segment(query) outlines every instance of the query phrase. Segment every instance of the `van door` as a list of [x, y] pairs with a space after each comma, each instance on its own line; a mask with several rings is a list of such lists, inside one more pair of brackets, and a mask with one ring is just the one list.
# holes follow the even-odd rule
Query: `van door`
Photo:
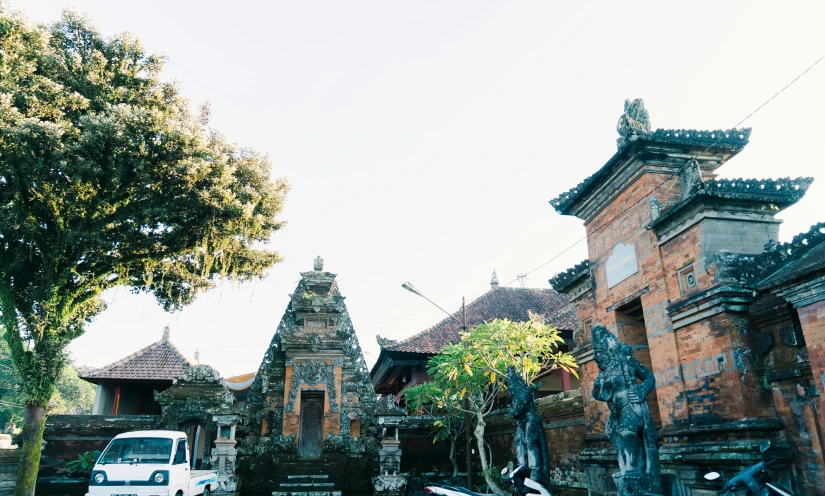
[[177, 443], [170, 468], [170, 482], [169, 493], [173, 495], [180, 489], [186, 496], [189, 488], [190, 474], [187, 442], [185, 438], [177, 439]]

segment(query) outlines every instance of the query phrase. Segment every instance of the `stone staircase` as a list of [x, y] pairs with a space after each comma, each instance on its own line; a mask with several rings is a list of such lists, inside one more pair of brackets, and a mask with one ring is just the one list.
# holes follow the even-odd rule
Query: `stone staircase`
[[272, 492], [272, 496], [342, 496], [342, 492], [334, 490], [334, 483], [329, 482], [329, 475], [289, 475], [286, 482], [280, 483], [278, 491]]

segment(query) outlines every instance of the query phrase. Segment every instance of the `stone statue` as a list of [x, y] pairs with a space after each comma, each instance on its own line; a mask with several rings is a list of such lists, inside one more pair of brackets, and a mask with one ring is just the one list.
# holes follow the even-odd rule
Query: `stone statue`
[[528, 386], [524, 379], [511, 366], [507, 368], [507, 386], [511, 399], [511, 405], [508, 415], [517, 422], [514, 440], [518, 464], [528, 466], [531, 470], [531, 478], [545, 484], [549, 481], [549, 450], [542, 420], [534, 402], [533, 387]]
[[607, 402], [610, 412], [605, 430], [617, 455], [620, 472], [613, 475], [621, 496], [641, 496], [648, 492], [661, 493], [660, 468], [655, 428], [646, 399], [647, 395], [655, 389], [655, 376], [633, 357], [630, 347], [621, 342], [602, 325], [597, 325], [592, 329], [594, 357], [600, 371], [593, 388], [593, 397], [597, 400]]
[[624, 113], [620, 118], [617, 124], [617, 130], [620, 136], [617, 140], [618, 147], [621, 148], [629, 141], [633, 140], [640, 135], [649, 134], [651, 129], [650, 119], [647, 111], [644, 107], [644, 103], [642, 99], [636, 99], [632, 101], [626, 99], [624, 105]]

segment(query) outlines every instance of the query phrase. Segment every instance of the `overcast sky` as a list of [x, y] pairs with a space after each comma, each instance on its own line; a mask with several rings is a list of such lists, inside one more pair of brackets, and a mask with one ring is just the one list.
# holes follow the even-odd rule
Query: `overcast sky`
[[[654, 128], [731, 128], [825, 53], [825, 2], [621, 2], [345, 1], [239, 2], [211, 1], [9, 0], [36, 22], [55, 21], [66, 6], [87, 13], [106, 36], [129, 30], [142, 39], [147, 49], [168, 55], [164, 78], [177, 79], [195, 107], [211, 100], [213, 126], [238, 143], [271, 154], [274, 177], [286, 176], [292, 185], [282, 217], [289, 224], [273, 238], [273, 245], [286, 258], [262, 281], [240, 285], [224, 284], [180, 313], [165, 314], [151, 297], [120, 290], [105, 294], [110, 306], [69, 349], [80, 363], [101, 367], [159, 339], [167, 323], [174, 343], [191, 356], [199, 348], [201, 360], [227, 376], [256, 371], [302, 271], [320, 254], [339, 282], [369, 365], [378, 353], [375, 334], [400, 340], [441, 320], [440, 311], [400, 287], [406, 279], [447, 309], [487, 292], [493, 268], [504, 284], [548, 261], [585, 235], [580, 220], [557, 215], [547, 202], [599, 169], [616, 151], [616, 126], [625, 98], [644, 98]], [[825, 61], [745, 123], [754, 129], [748, 148], [718, 171], [722, 177], [816, 177], [805, 199], [782, 214], [782, 242], [825, 218]], [[548, 288], [547, 279], [586, 258], [586, 246], [582, 242], [526, 278], [525, 285]]]

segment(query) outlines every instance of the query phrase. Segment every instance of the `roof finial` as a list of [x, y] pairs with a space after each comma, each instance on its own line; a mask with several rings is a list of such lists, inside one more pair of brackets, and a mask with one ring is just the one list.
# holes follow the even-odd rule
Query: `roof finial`
[[492, 274], [492, 276], [490, 286], [491, 284], [491, 289], [498, 289], [499, 285], [499, 282], [495, 268]]
[[314, 270], [317, 271], [321, 271], [323, 270], [323, 266], [324, 260], [319, 256], [315, 259], [314, 264]]
[[200, 365], [200, 356], [199, 349], [196, 349], [195, 354], [194, 352], [194, 357], [197, 364], [198, 365]]
[[170, 329], [170, 328], [167, 324], [164, 328], [162, 338], [163, 341], [165, 342], [169, 341]]
[[626, 99], [624, 105], [624, 113], [620, 118], [617, 125], [617, 130], [620, 136], [617, 140], [618, 148], [621, 148], [630, 141], [634, 141], [641, 135], [649, 134], [651, 129], [650, 117], [645, 107], [642, 99], [636, 99], [632, 101]]

